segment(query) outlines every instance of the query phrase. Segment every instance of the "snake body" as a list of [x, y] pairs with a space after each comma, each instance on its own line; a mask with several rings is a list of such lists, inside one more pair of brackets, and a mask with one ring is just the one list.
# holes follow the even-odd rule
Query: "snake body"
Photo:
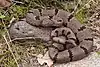
[[[31, 31], [36, 31], [31, 33], [33, 34], [34, 32], [34, 36], [38, 36], [40, 35], [44, 38], [40, 38], [45, 40], [49, 41], [47, 42], [51, 41], [51, 45], [47, 48], [49, 48], [49, 55], [51, 59], [55, 62], [60, 63], [65, 63], [67, 62], [79, 60], [89, 55], [92, 50], [93, 46], [93, 38], [89, 29], [88, 29], [83, 25], [74, 17], [69, 13], [63, 10], [54, 9], [50, 10], [34, 9], [31, 10], [27, 13], [25, 22], [32, 26], [32, 28], [33, 28], [35, 29]], [[15, 32], [14, 28], [17, 27], [18, 27], [18, 23], [17, 26], [15, 25], [16, 26], [11, 26], [10, 30], [10, 34], [16, 34], [16, 37], [14, 35], [13, 38], [24, 36], [24, 34], [20, 34], [20, 33], [17, 32], [17, 34], [15, 33], [12, 33], [12, 30]], [[47, 39], [43, 39], [46, 37], [48, 37]], [[17, 35], [19, 34], [22, 36]], [[21, 24], [20, 28], [22, 26]], [[31, 36], [33, 36], [32, 34]]]

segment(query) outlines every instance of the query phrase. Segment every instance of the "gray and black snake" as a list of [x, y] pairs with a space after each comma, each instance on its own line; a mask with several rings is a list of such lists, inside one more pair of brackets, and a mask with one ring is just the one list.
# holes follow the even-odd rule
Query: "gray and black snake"
[[[51, 45], [47, 48], [49, 48], [49, 55], [51, 59], [55, 62], [60, 63], [65, 63], [67, 62], [79, 60], [89, 55], [89, 54], [92, 50], [93, 46], [93, 38], [89, 29], [88, 29], [83, 25], [74, 17], [69, 13], [63, 10], [54, 9], [50, 10], [37, 9], [33, 9], [29, 11], [26, 16], [26, 20], [22, 21], [24, 20], [19, 21], [13, 25], [9, 28], [9, 32], [11, 36], [11, 38], [29, 37], [32, 36], [36, 37], [40, 37], [40, 39], [42, 39], [48, 42], [51, 41]], [[45, 38], [46, 37], [48, 38]]]

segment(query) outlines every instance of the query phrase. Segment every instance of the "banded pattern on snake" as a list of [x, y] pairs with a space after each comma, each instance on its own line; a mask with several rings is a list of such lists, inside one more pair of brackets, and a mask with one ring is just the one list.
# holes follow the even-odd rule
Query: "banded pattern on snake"
[[[39, 39], [43, 39], [43, 40], [48, 42], [51, 41], [51, 45], [49, 47], [48, 45], [49, 51], [49, 55], [51, 59], [55, 62], [60, 63], [65, 63], [67, 62], [79, 60], [89, 55], [89, 54], [92, 50], [93, 46], [93, 38], [91, 34], [90, 30], [80, 23], [74, 16], [67, 12], [63, 10], [54, 9], [50, 10], [37, 9], [33, 9], [29, 11], [26, 16], [26, 20], [21, 23], [28, 23], [28, 25], [31, 25], [34, 30], [32, 29], [31, 31], [33, 31], [30, 36], [29, 34], [25, 35], [24, 35], [25, 33], [22, 34], [17, 28], [17, 33], [16, 30], [12, 30], [17, 27], [18, 28], [24, 29], [25, 27], [25, 26], [22, 28], [23, 27], [17, 24], [19, 23], [15, 24], [17, 23], [13, 24], [16, 26], [11, 26], [9, 30], [9, 34], [10, 33], [12, 38], [14, 38], [24, 36], [22, 37], [27, 36], [25, 37], [32, 36], [39, 36], [43, 37]], [[29, 31], [28, 32], [30, 31], [29, 29], [25, 29], [24, 32], [27, 31], [25, 32]], [[45, 40], [45, 37], [49, 37], [47, 38]], [[20, 20], [19, 24], [21, 22]], [[17, 35], [14, 35], [15, 34]], [[12, 36], [13, 34], [13, 37]]]

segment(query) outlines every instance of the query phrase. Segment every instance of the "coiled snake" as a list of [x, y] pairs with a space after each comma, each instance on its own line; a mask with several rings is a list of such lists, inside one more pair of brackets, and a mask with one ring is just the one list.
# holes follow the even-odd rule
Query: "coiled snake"
[[[33, 9], [29, 11], [26, 16], [26, 21], [21, 21], [22, 25], [18, 25], [18, 23], [21, 23], [19, 22], [14, 24], [16, 26], [11, 26], [9, 30], [9, 34], [10, 33], [12, 38], [20, 37], [24, 37], [25, 36], [28, 37], [28, 35], [30, 36], [35, 36], [37, 37], [41, 36], [43, 38], [40, 38], [48, 42], [51, 41], [51, 45], [47, 48], [49, 48], [49, 55], [51, 59], [55, 62], [59, 63], [63, 63], [73, 61], [79, 60], [89, 55], [89, 54], [92, 50], [93, 46], [93, 40], [90, 30], [88, 29], [84, 26], [74, 17], [69, 13], [63, 10], [54, 9], [52, 10]], [[29, 27], [30, 29], [30, 26], [25, 27], [26, 24], [23, 23], [25, 22], [29, 24], [28, 25], [31, 25], [31, 27], [35, 29], [33, 30], [32, 28], [31, 30], [32, 31], [34, 31], [30, 34], [32, 35], [27, 34], [29, 33], [25, 30], [31, 31], [30, 30], [27, 29]], [[22, 32], [23, 31], [24, 33], [23, 34], [18, 32]], [[20, 29], [24, 29], [24, 31], [23, 30], [19, 31]], [[26, 32], [28, 33], [25, 35], [24, 35], [25, 33]], [[17, 33], [16, 30], [14, 28], [18, 29], [17, 30]], [[22, 26], [23, 24], [24, 26], [23, 28]], [[47, 37], [46, 39], [44, 38]]]

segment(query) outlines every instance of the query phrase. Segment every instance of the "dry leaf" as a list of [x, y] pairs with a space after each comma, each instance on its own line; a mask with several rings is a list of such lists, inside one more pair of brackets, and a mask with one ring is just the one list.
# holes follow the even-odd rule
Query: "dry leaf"
[[41, 54], [39, 54], [37, 59], [39, 63], [39, 64], [43, 65], [44, 63], [48, 63], [46, 64], [50, 67], [53, 65], [53, 62], [50, 58], [48, 54], [48, 50], [44, 56]]
[[11, 4], [11, 0], [0, 0], [0, 8], [9, 7]]

